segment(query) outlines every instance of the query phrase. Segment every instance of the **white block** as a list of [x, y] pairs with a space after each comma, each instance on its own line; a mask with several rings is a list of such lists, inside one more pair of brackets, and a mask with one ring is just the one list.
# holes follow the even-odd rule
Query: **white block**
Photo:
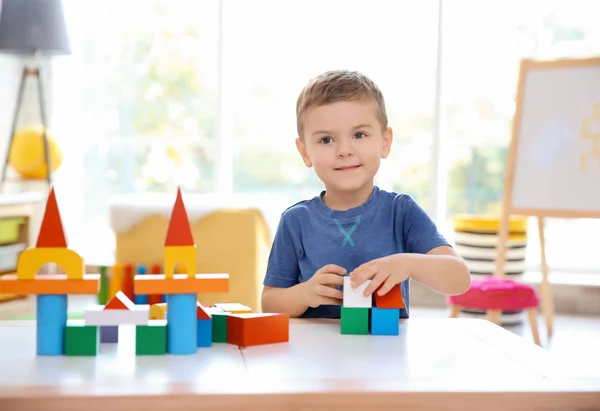
[[148, 324], [149, 318], [150, 305], [135, 305], [131, 310], [119, 309], [114, 309], [104, 310], [104, 305], [99, 305], [86, 309], [84, 317], [86, 325], [100, 325], [104, 326], [113, 325], [144, 325]]
[[363, 294], [364, 290], [367, 288], [371, 281], [372, 280], [368, 280], [356, 288], [352, 288], [350, 277], [346, 276], [344, 277], [343, 294], [343, 306], [349, 308], [372, 308], [372, 296], [365, 297]]

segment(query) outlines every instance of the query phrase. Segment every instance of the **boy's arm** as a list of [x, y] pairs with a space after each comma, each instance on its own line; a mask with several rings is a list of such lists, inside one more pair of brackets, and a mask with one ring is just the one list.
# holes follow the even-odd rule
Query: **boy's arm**
[[261, 301], [262, 303], [262, 311], [265, 312], [288, 313], [292, 317], [299, 317], [308, 309], [308, 305], [304, 302], [303, 291], [302, 289], [306, 283], [300, 283], [288, 288], [281, 288], [266, 286], [263, 289]]
[[471, 279], [468, 267], [464, 260], [449, 246], [440, 246], [431, 250], [426, 254], [407, 254], [409, 268], [408, 269], [412, 278], [437, 292], [447, 295], [457, 295], [466, 292], [469, 288]]

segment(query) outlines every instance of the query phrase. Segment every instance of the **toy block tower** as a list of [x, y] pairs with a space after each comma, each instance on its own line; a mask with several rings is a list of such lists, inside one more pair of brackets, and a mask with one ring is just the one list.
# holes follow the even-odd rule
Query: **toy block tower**
[[[82, 257], [73, 250], [68, 249], [58, 205], [53, 186], [47, 200], [45, 211], [38, 237], [36, 246], [28, 249], [21, 253], [17, 262], [17, 275], [7, 275], [0, 277], [0, 293], [33, 295], [37, 296], [36, 334], [37, 354], [42, 356], [61, 355], [65, 354], [65, 335], [67, 323], [67, 296], [73, 294], [80, 294], [97, 295], [100, 289], [100, 274], [84, 274], [84, 265]], [[36, 274], [40, 267], [49, 263], [55, 263], [61, 266], [67, 274], [49, 275], [42, 275]]]
[[[177, 196], [171, 216], [165, 242], [164, 269], [166, 274], [144, 275], [136, 275], [134, 279], [134, 287], [135, 295], [149, 295], [164, 294], [167, 298], [166, 322], [167, 330], [167, 353], [181, 355], [196, 353], [198, 341], [197, 294], [207, 292], [227, 292], [229, 284], [229, 274], [196, 274], [196, 249], [180, 188]], [[187, 274], [175, 274], [175, 265], [185, 263]]]
[[176, 200], [172, 212], [165, 241], [164, 256], [164, 268], [166, 278], [173, 278], [177, 264], [184, 264], [189, 278], [193, 278], [196, 274], [196, 247], [191, 230], [186, 210], [182, 199], [181, 190], [178, 189]]
[[399, 319], [400, 309], [405, 308], [403, 300], [401, 286], [397, 285], [386, 294], [380, 297], [375, 291], [374, 296], [374, 307], [372, 307], [371, 318], [371, 335], [399, 335]]
[[352, 288], [349, 276], [345, 276], [343, 288], [343, 301], [341, 309], [341, 334], [369, 334], [369, 316], [372, 305], [372, 296], [364, 297], [363, 292], [370, 283], [370, 279], [356, 288]]

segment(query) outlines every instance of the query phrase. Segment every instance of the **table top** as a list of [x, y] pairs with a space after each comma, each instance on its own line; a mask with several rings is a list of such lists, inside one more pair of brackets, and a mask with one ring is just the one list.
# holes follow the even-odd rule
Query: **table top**
[[122, 327], [119, 344], [102, 344], [97, 357], [36, 357], [35, 352], [35, 327], [32, 321], [0, 321], [0, 409], [101, 410], [149, 406], [155, 408], [159, 397], [162, 409], [268, 410], [272, 409], [317, 410], [340, 406], [345, 410], [392, 409], [405, 405], [412, 409], [479, 409], [482, 401], [486, 401], [486, 409], [532, 409], [552, 405], [563, 410], [584, 408], [600, 404], [600, 370], [586, 370], [583, 364], [563, 363], [532, 343], [485, 320], [473, 319], [412, 319], [400, 321], [400, 336], [366, 336], [340, 335], [338, 320], [292, 320], [290, 326], [290, 342], [245, 348], [216, 343], [210, 348], [199, 348], [196, 354], [189, 356], [135, 356], [135, 327]]

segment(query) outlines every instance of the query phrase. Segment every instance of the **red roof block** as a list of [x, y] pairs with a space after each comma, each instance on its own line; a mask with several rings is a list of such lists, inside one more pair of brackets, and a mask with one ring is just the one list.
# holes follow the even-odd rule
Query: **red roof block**
[[133, 310], [136, 304], [128, 298], [122, 291], [118, 291], [114, 297], [105, 305], [104, 310]]
[[52, 187], [47, 200], [45, 211], [38, 235], [36, 246], [38, 248], [67, 248], [67, 242], [64, 231], [59, 210], [54, 191], [54, 187]]
[[171, 216], [165, 241], [165, 246], [186, 246], [195, 244], [192, 234], [185, 206], [183, 202], [180, 188], [178, 188], [176, 200], [172, 212]]

